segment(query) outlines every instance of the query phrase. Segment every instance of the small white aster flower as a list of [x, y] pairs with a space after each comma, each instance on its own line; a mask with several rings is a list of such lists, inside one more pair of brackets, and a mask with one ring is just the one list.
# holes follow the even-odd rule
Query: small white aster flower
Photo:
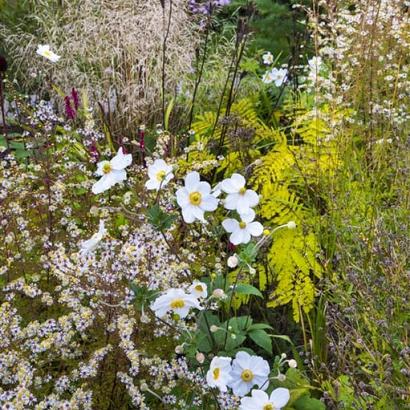
[[197, 280], [194, 280], [192, 284], [189, 288], [189, 292], [198, 298], [206, 298], [208, 294], [207, 287], [208, 286], [204, 283]]
[[240, 397], [245, 396], [256, 384], [261, 390], [266, 390], [269, 384], [268, 377], [270, 370], [268, 362], [261, 357], [257, 356], [252, 356], [246, 352], [241, 351], [236, 354], [232, 364], [232, 373], [231, 371], [232, 381], [228, 384], [232, 389], [234, 394]]
[[259, 202], [259, 197], [256, 192], [245, 187], [246, 181], [244, 177], [240, 174], [234, 173], [230, 178], [223, 180], [221, 184], [221, 188], [224, 192], [228, 194], [224, 202], [225, 208], [229, 210], [236, 210], [240, 214], [245, 214], [249, 212], [251, 208], [255, 207]]
[[173, 169], [171, 165], [167, 165], [165, 161], [161, 159], [156, 159], [153, 164], [148, 167], [148, 172], [149, 180], [144, 184], [148, 190], [158, 190], [166, 186], [169, 182], [174, 176], [172, 172]]
[[230, 374], [231, 372], [231, 358], [227, 357], [221, 357], [215, 356], [210, 363], [210, 367], [206, 375], [207, 384], [211, 387], [217, 387], [222, 392], [227, 392], [227, 386], [230, 382], [232, 378]]
[[245, 214], [240, 214], [241, 221], [232, 218], [228, 218], [223, 221], [222, 224], [224, 228], [227, 232], [231, 234], [229, 239], [231, 243], [235, 245], [244, 244], [248, 243], [251, 239], [251, 236], [260, 236], [263, 232], [263, 226], [258, 222], [253, 221], [255, 217], [255, 212], [251, 209]]
[[103, 220], [101, 220], [99, 224], [99, 229], [97, 233], [93, 234], [93, 235], [90, 239], [86, 240], [81, 243], [81, 252], [84, 253], [92, 252], [98, 245], [104, 237], [106, 234], [105, 224]]
[[201, 310], [203, 309], [199, 303], [198, 298], [194, 295], [185, 293], [183, 289], [169, 288], [164, 294], [159, 297], [151, 304], [151, 308], [159, 319], [165, 316], [167, 312], [172, 312], [176, 314], [181, 318], [185, 318], [188, 314], [191, 308], [195, 308]]
[[92, 191], [95, 195], [103, 192], [109, 189], [116, 184], [122, 181], [126, 180], [127, 176], [125, 169], [127, 167], [132, 163], [132, 154], [124, 154], [122, 148], [120, 147], [117, 154], [109, 161], [102, 161], [97, 164], [97, 168], [96, 175], [102, 177], [92, 186]]
[[60, 56], [59, 56], [52, 51], [50, 50], [50, 46], [48, 45], [38, 45], [38, 47], [36, 53], [46, 58], [52, 62], [54, 63], [58, 61], [60, 58]]
[[251, 397], [242, 397], [240, 406], [238, 410], [280, 410], [285, 407], [288, 402], [290, 398], [290, 393], [288, 389], [284, 388], [276, 388], [271, 394], [270, 396], [262, 390], [252, 390]]
[[273, 62], [273, 56], [271, 52], [267, 52], [262, 55], [263, 63], [263, 64], [267, 65], [271, 65]]
[[178, 204], [182, 209], [183, 220], [187, 223], [191, 223], [197, 220], [205, 223], [204, 214], [205, 211], [214, 211], [218, 205], [218, 200], [211, 193], [211, 186], [206, 182], [200, 180], [199, 172], [194, 171], [189, 173], [185, 177], [185, 186], [177, 190], [176, 195]]

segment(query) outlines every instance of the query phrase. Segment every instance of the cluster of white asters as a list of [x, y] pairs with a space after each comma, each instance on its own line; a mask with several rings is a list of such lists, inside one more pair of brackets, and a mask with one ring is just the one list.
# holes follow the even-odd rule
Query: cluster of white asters
[[[209, 183], [200, 180], [199, 172], [194, 171], [188, 173], [185, 177], [183, 186], [176, 191], [176, 200], [182, 211], [183, 220], [187, 223], [198, 221], [205, 223], [205, 212], [211, 212], [217, 209], [221, 192], [228, 194], [223, 202], [227, 210], [235, 211], [239, 214], [240, 220], [229, 218], [225, 219], [222, 224], [226, 232], [230, 233], [230, 241], [235, 245], [248, 243], [252, 237], [260, 236], [263, 232], [263, 226], [258, 222], [254, 222], [255, 214], [253, 209], [259, 202], [259, 197], [256, 192], [245, 187], [246, 183], [245, 179], [242, 175], [234, 173], [231, 177], [218, 184], [213, 190]], [[92, 193], [97, 194], [102, 193], [118, 183], [127, 179], [125, 168], [132, 164], [132, 154], [124, 154], [121, 147], [117, 154], [109, 161], [102, 161], [97, 164], [96, 175], [102, 177], [92, 186]], [[147, 168], [149, 179], [145, 185], [148, 190], [159, 190], [167, 185], [174, 178], [173, 167], [160, 158]], [[86, 250], [93, 250], [95, 243], [95, 239], [85, 245]], [[102, 238], [101, 234], [105, 232], [104, 227], [100, 227], [100, 231], [94, 239]]]
[[[224, 393], [229, 386], [235, 395], [242, 397], [240, 406], [238, 410], [252, 410], [256, 409], [269, 410], [280, 410], [287, 404], [290, 398], [289, 390], [285, 388], [278, 388], [273, 391], [270, 396], [265, 392], [269, 385], [269, 378], [270, 368], [268, 362], [261, 357], [249, 354], [243, 351], [239, 351], [233, 360], [229, 357], [221, 357], [217, 356], [213, 358], [206, 376], [206, 379], [209, 386], [218, 388]], [[243, 397], [248, 394], [252, 390], [251, 397]], [[251, 389], [256, 385], [260, 389]]]

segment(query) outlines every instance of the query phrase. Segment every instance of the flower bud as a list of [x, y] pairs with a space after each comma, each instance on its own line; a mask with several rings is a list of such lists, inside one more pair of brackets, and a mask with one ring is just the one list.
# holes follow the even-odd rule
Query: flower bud
[[239, 260], [236, 254], [234, 254], [228, 258], [227, 263], [228, 267], [233, 268], [237, 267], [239, 262]]
[[183, 352], [183, 346], [181, 345], [177, 345], [175, 348], [175, 353], [178, 354], [182, 354]]
[[219, 327], [215, 325], [211, 325], [210, 327], [210, 331], [213, 333], [217, 332], [219, 329]]
[[196, 355], [196, 359], [200, 364], [204, 363], [205, 359], [205, 355], [203, 353], [199, 352], [197, 352]]
[[214, 297], [220, 299], [218, 298], [223, 298], [225, 295], [225, 291], [224, 293], [223, 289], [217, 288], [219, 289], [215, 289], [212, 294]]
[[286, 380], [286, 376], [285, 375], [280, 373], [277, 377], [277, 381], [278, 380], [282, 382]]
[[282, 353], [281, 355], [281, 359], [286, 359], [287, 356], [286, 353]]
[[297, 367], [297, 363], [296, 360], [292, 359], [288, 361], [288, 364], [290, 368], [295, 368]]
[[288, 229], [295, 229], [296, 227], [296, 223], [293, 221], [289, 221], [287, 224]]

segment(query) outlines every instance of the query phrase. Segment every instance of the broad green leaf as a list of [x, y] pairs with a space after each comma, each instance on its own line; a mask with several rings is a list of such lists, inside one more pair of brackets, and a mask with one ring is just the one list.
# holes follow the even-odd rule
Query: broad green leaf
[[249, 337], [259, 346], [269, 353], [272, 354], [272, 341], [269, 335], [263, 330], [254, 330], [248, 333]]
[[263, 296], [261, 292], [255, 287], [249, 284], [241, 283], [239, 283], [235, 288], [235, 293], [242, 295], [253, 295], [263, 298]]

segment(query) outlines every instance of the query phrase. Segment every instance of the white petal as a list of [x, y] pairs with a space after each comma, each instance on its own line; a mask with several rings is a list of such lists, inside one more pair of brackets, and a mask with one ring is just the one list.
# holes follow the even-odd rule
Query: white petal
[[120, 147], [116, 156], [111, 159], [110, 163], [113, 169], [116, 170], [122, 170], [130, 165], [131, 165], [132, 161], [132, 156], [133, 155], [129, 154], [124, 155], [122, 148], [123, 147]]
[[248, 353], [244, 351], [239, 351], [236, 355], [235, 357], [234, 364], [241, 367], [243, 369], [249, 368], [251, 365], [252, 358], [256, 356], [252, 356]]
[[250, 208], [249, 201], [247, 197], [243, 195], [239, 195], [239, 197], [236, 208], [239, 214], [248, 214], [250, 210]]
[[247, 225], [246, 230], [253, 236], [260, 236], [263, 232], [263, 227], [261, 223], [257, 222], [252, 222]]
[[250, 234], [246, 232], [247, 231], [243, 229], [239, 229], [235, 231], [230, 235], [230, 242], [235, 245], [238, 245], [242, 243], [248, 243], [250, 240]]
[[202, 196], [204, 196], [210, 194], [211, 190], [210, 184], [202, 180], [197, 186], [196, 190], [202, 194]]
[[252, 397], [258, 400], [261, 404], [265, 404], [269, 403], [269, 399], [270, 401], [268, 394], [261, 390], [254, 389], [253, 391], [252, 389]]
[[194, 222], [196, 218], [193, 212], [193, 207], [189, 205], [188, 206], [182, 209], [182, 214], [183, 218], [186, 223], [192, 223]]
[[277, 388], [271, 393], [270, 400], [274, 406], [276, 408], [279, 410], [285, 406], [288, 402], [290, 398], [290, 394], [288, 389], [284, 388]]
[[226, 219], [222, 222], [222, 225], [227, 232], [230, 233], [240, 229], [239, 227], [239, 223], [237, 220], [230, 218]]
[[239, 191], [235, 186], [231, 180], [232, 179], [224, 179], [220, 184], [220, 189], [226, 193], [230, 194], [235, 193], [236, 193]]
[[255, 216], [255, 212], [253, 209], [249, 208], [247, 212], [242, 214], [240, 214], [241, 220], [247, 223], [250, 223], [254, 220]]
[[115, 183], [116, 182], [112, 179], [111, 174], [106, 174], [100, 178], [93, 186], [91, 191], [95, 194], [99, 194], [107, 190], [112, 187]]
[[232, 173], [231, 179], [232, 183], [237, 190], [238, 191], [245, 186], [246, 182], [245, 178], [242, 175], [235, 173], [233, 175]]
[[159, 181], [158, 181], [155, 179], [148, 179], [150, 180], [146, 181], [145, 186], [148, 190], [158, 190], [160, 185]]
[[255, 207], [259, 202], [259, 197], [257, 193], [255, 191], [251, 190], [247, 190], [245, 194], [245, 196], [248, 200], [250, 208], [251, 207]]
[[127, 179], [127, 175], [125, 170], [123, 169], [119, 170], [115, 169], [110, 172], [112, 173], [106, 174], [110, 176], [114, 182], [113, 185], [116, 183], [121, 182]]
[[195, 215], [196, 219], [200, 220], [200, 221], [205, 223], [206, 222], [204, 218], [204, 212], [200, 207], [196, 206], [192, 206], [192, 213]]
[[228, 194], [224, 202], [224, 206], [225, 208], [230, 210], [234, 210], [237, 208], [237, 204], [240, 196], [238, 193], [231, 193], [233, 194]]
[[190, 192], [198, 190], [197, 189], [197, 187], [200, 181], [200, 176], [198, 172], [194, 171], [189, 173], [185, 176], [185, 186]]
[[178, 205], [183, 208], [189, 205], [190, 204], [189, 199], [189, 192], [185, 189], [187, 188], [181, 188], [177, 190], [176, 195]]
[[218, 200], [212, 195], [206, 195], [202, 200], [201, 205], [200, 203], [200, 208], [206, 211], [213, 211], [217, 208], [218, 204]]

